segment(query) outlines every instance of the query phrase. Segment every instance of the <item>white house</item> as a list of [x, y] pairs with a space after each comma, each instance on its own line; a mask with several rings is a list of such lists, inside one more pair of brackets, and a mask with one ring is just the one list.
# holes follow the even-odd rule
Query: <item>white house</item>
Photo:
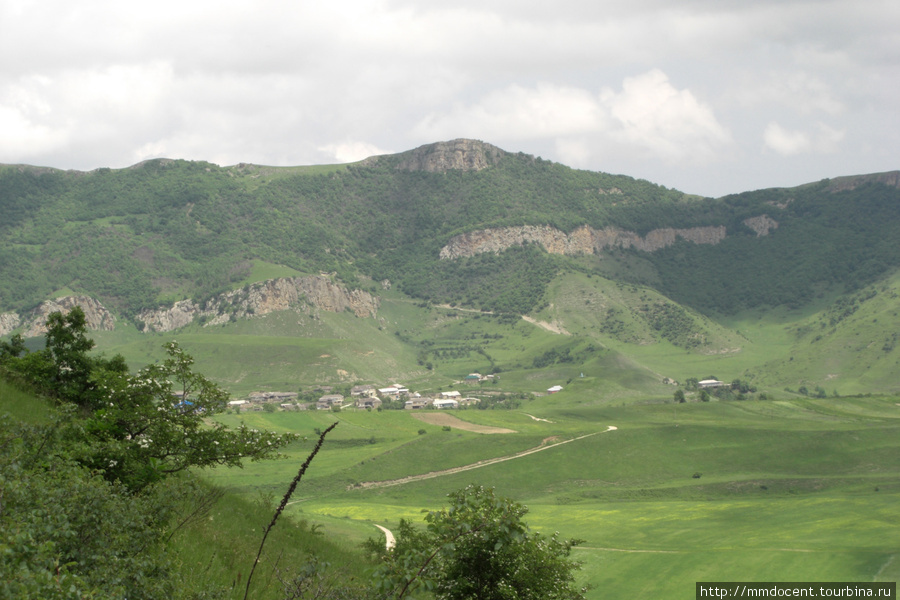
[[409, 393], [409, 389], [399, 384], [394, 384], [387, 387], [378, 389], [378, 393], [382, 395], [394, 395], [405, 394]]
[[715, 379], [709, 379], [703, 380], [698, 382], [698, 386], [702, 389], [703, 388], [712, 388], [721, 387], [727, 385], [723, 382]]
[[437, 399], [432, 402], [432, 405], [437, 409], [453, 409], [458, 408], [459, 404], [458, 400], [443, 398], [441, 399]]
[[552, 394], [563, 390], [562, 386], [558, 385], [555, 385], [547, 389], [547, 392]]

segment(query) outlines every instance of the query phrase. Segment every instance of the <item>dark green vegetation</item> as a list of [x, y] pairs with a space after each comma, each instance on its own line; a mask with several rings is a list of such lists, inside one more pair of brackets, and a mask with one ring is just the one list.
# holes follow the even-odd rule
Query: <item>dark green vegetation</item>
[[419, 590], [429, 591], [437, 598], [449, 600], [512, 600], [583, 600], [585, 590], [574, 585], [574, 571], [577, 565], [569, 557], [578, 540], [559, 541], [557, 534], [547, 538], [531, 531], [522, 520], [528, 509], [508, 499], [497, 497], [493, 491], [479, 486], [469, 486], [450, 495], [450, 507], [426, 514], [427, 527], [421, 532], [409, 521], [401, 520], [395, 546], [388, 552], [379, 541], [370, 539], [369, 550], [382, 558], [383, 563], [373, 576], [390, 596], [411, 597]]
[[[270, 513], [271, 503], [262, 498], [252, 501], [225, 494], [192, 474], [179, 473], [158, 481], [137, 492], [108, 477], [107, 471], [89, 468], [81, 459], [83, 441], [77, 441], [84, 422], [71, 411], [58, 412], [47, 400], [25, 392], [0, 379], [0, 445], [0, 488], [4, 504], [0, 519], [0, 597], [13, 599], [66, 600], [137, 598], [168, 599], [205, 599], [242, 597], [234, 591], [248, 571], [264, 524], [262, 513]], [[348, 582], [364, 574], [355, 562], [359, 551], [334, 539], [324, 539], [307, 521], [297, 520], [283, 523], [269, 540], [266, 557], [279, 558], [283, 567], [269, 570], [255, 581], [253, 598], [283, 598], [281, 580], [287, 581], [295, 572], [286, 565], [303, 565], [314, 556], [319, 563], [342, 565], [340, 573]]]
[[[54, 312], [49, 319], [45, 350], [28, 353], [16, 339], [0, 348], [0, 369], [3, 413], [0, 425], [0, 495], [3, 499], [0, 529], [2, 540], [0, 590], [5, 598], [142, 598], [201, 597], [205, 592], [179, 582], [179, 570], [167, 550], [175, 533], [189, 523], [206, 518], [221, 495], [195, 477], [177, 476], [188, 469], [220, 465], [241, 466], [245, 460], [269, 459], [298, 438], [241, 427], [233, 429], [206, 420], [224, 409], [226, 394], [191, 368], [193, 360], [173, 342], [167, 349], [170, 359], [131, 376], [121, 356], [108, 361], [88, 354], [94, 343], [86, 336], [84, 314], [78, 306], [64, 316]], [[6, 380], [33, 387], [55, 398], [57, 410], [49, 411], [43, 400], [13, 388]], [[34, 424], [14, 420], [5, 410], [24, 415], [31, 404]]]
[[[307, 273], [334, 272], [350, 286], [360, 285], [360, 276], [397, 282], [407, 294], [436, 302], [452, 301], [495, 310], [528, 312], [540, 303], [546, 284], [560, 268], [575, 268], [575, 263], [517, 250], [456, 261], [439, 262], [437, 253], [453, 234], [482, 229], [523, 225], [548, 225], [567, 233], [585, 224], [596, 229], [612, 226], [644, 235], [654, 229], [725, 226], [728, 236], [717, 246], [681, 241], [657, 252], [622, 251], [618, 262], [650, 261], [644, 272], [624, 268], [616, 277], [651, 285], [677, 301], [699, 309], [727, 313], [756, 306], [802, 306], [823, 292], [854, 290], [877, 279], [896, 265], [900, 256], [898, 189], [874, 176], [853, 181], [825, 181], [796, 188], [750, 192], [716, 200], [698, 198], [627, 177], [576, 170], [521, 154], [500, 153], [497, 163], [479, 171], [444, 170], [440, 172], [400, 169], [405, 155], [389, 156], [334, 170], [274, 169], [244, 165], [224, 168], [205, 163], [154, 160], [126, 169], [75, 173], [25, 167], [0, 167], [0, 310], [26, 310], [64, 287], [93, 296], [125, 316], [183, 297], [201, 299], [231, 288], [250, 274], [250, 261], [263, 260]], [[743, 221], [765, 214], [779, 223], [766, 237], [758, 237]], [[576, 268], [601, 273], [609, 266], [601, 261], [579, 261]]]

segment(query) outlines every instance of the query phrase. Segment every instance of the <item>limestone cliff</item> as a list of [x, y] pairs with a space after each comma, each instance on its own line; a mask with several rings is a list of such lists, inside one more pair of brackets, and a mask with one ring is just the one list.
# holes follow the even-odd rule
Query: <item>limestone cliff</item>
[[679, 238], [698, 244], [717, 244], [725, 238], [727, 229], [723, 226], [700, 227], [681, 229], [667, 228], [652, 230], [644, 236], [614, 227], [608, 227], [598, 230], [585, 225], [568, 234], [550, 226], [521, 226], [475, 231], [453, 237], [440, 251], [440, 259], [451, 259], [470, 256], [485, 252], [499, 252], [513, 246], [534, 243], [541, 244], [549, 253], [567, 255], [592, 254], [611, 248], [630, 248], [650, 252], [672, 245]]
[[[310, 314], [320, 310], [331, 312], [350, 311], [358, 317], [375, 317], [379, 303], [377, 297], [361, 290], [349, 290], [324, 276], [311, 276], [268, 280], [217, 296], [201, 305], [189, 299], [176, 302], [172, 307], [141, 311], [138, 317], [142, 331], [172, 331], [202, 319], [205, 325], [221, 324], [235, 318], [244, 318], [286, 310], [301, 310]], [[0, 313], [0, 335], [6, 335], [20, 328], [23, 337], [33, 337], [45, 334], [47, 318], [53, 312], [67, 313], [75, 306], [80, 306], [85, 313], [87, 329], [112, 331], [115, 327], [115, 318], [100, 302], [88, 296], [76, 295], [46, 301], [28, 315], [22, 316], [15, 313]]]
[[269, 280], [217, 296], [201, 305], [190, 300], [179, 301], [170, 308], [143, 311], [138, 317], [143, 324], [143, 331], [170, 331], [192, 323], [196, 319], [205, 319], [204, 325], [222, 324], [232, 318], [244, 318], [278, 311], [289, 310], [341, 312], [347, 310], [359, 317], [375, 316], [378, 306], [378, 298], [361, 290], [349, 290], [323, 276], [310, 276]]
[[836, 193], [855, 189], [860, 186], [869, 183], [877, 183], [892, 187], [900, 188], [900, 171], [892, 171], [888, 172], [863, 175], [839, 177], [830, 180], [828, 188], [832, 193]]
[[398, 170], [414, 171], [443, 172], [451, 170], [470, 171], [478, 171], [497, 164], [504, 152], [499, 148], [480, 141], [464, 139], [455, 140], [426, 145], [401, 155], [401, 160], [397, 166]]
[[766, 236], [768, 235], [770, 230], [778, 228], [778, 222], [766, 215], [763, 215], [746, 219], [742, 223], [757, 233], [757, 237]]
[[67, 296], [45, 301], [25, 319], [25, 325], [22, 335], [26, 337], [33, 337], [45, 334], [47, 330], [46, 324], [48, 316], [52, 313], [59, 312], [66, 314], [78, 305], [84, 312], [87, 328], [91, 330], [99, 330], [112, 331], [115, 327], [115, 318], [100, 302], [88, 296], [77, 295], [75, 296]]
[[19, 326], [21, 319], [17, 313], [11, 312], [7, 313], [0, 313], [0, 336], [6, 335], [12, 332]]

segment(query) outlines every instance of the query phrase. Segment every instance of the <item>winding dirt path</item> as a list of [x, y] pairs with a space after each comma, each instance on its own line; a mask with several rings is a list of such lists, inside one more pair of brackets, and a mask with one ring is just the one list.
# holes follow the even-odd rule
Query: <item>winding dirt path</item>
[[385, 527], [375, 524], [375, 526], [383, 532], [385, 536], [385, 548], [390, 551], [396, 544], [395, 537], [391, 531]]
[[569, 443], [604, 433], [617, 430], [616, 426], [609, 426], [606, 430], [595, 432], [552, 444], [545, 443], [555, 438], [548, 438], [540, 446], [511, 455], [489, 459], [459, 467], [417, 475], [408, 476], [403, 478], [392, 480], [368, 482], [363, 482], [352, 487], [367, 489], [390, 487], [423, 480], [464, 472], [499, 463], [524, 457], [535, 453], [545, 451]]

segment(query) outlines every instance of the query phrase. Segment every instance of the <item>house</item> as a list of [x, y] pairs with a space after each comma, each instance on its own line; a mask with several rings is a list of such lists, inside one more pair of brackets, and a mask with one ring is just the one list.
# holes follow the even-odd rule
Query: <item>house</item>
[[419, 397], [409, 400], [405, 402], [405, 409], [423, 409], [433, 402], [430, 398]]
[[364, 396], [356, 401], [356, 406], [359, 408], [369, 408], [376, 409], [382, 406], [382, 401], [376, 397]]
[[721, 381], [714, 379], [703, 380], [698, 382], [698, 386], [702, 389], [709, 388], [714, 388], [726, 386], [727, 384]]
[[556, 393], [560, 391], [562, 391], [563, 387], [558, 385], [556, 385], [547, 389], [547, 392], [551, 394]]
[[254, 403], [278, 402], [280, 403], [296, 399], [298, 395], [296, 392], [251, 392], [249, 395], [249, 400]]
[[482, 380], [482, 376], [478, 373], [471, 373], [465, 377], [465, 383], [477, 383]]
[[352, 396], [363, 396], [374, 397], [376, 394], [376, 389], [374, 385], [370, 385], [362, 385], [352, 386], [350, 394]]
[[409, 389], [399, 384], [394, 384], [385, 388], [378, 389], [378, 394], [389, 396], [394, 395], [407, 394], [409, 393]]
[[441, 392], [441, 396], [442, 398], [451, 399], [461, 398], [461, 393], [458, 391], [450, 391], [446, 392]]
[[248, 404], [248, 400], [233, 400], [228, 402], [228, 406], [233, 408], [236, 407], [240, 407], [245, 405]]
[[480, 398], [471, 397], [467, 397], [459, 399], [459, 405], [462, 406], [476, 405], [480, 402]]
[[453, 399], [441, 398], [433, 401], [432, 404], [436, 409], [453, 409], [458, 408], [459, 402]]
[[321, 410], [325, 409], [329, 409], [336, 406], [340, 408], [343, 404], [343, 396], [338, 394], [334, 394], [332, 395], [326, 395], [319, 398], [316, 405], [317, 409]]

